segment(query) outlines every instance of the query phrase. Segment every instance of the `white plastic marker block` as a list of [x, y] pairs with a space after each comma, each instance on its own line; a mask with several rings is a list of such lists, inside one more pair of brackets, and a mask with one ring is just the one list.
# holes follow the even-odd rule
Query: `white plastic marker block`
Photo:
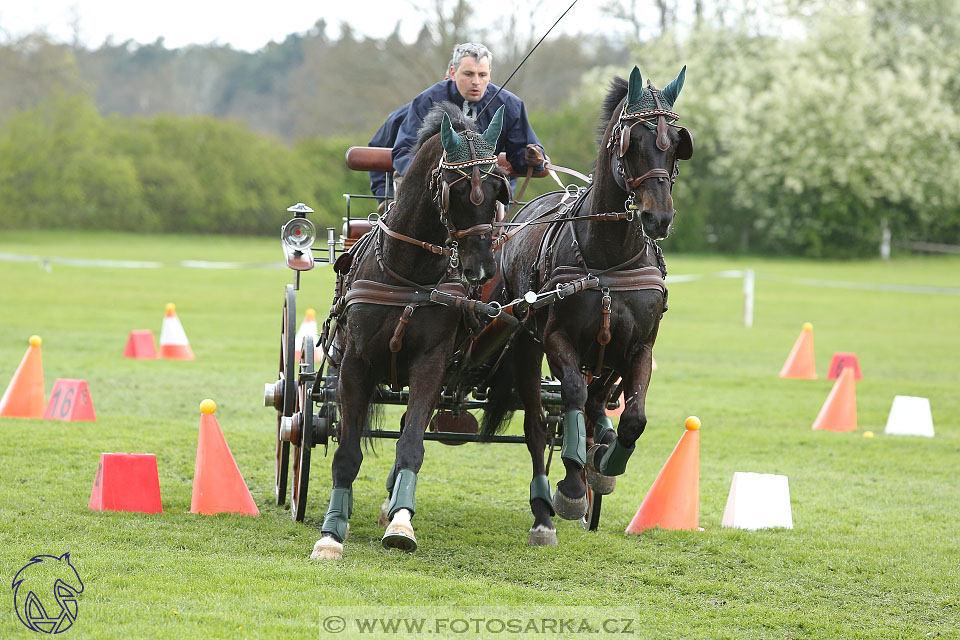
[[762, 474], [747, 472], [735, 472], [722, 520], [722, 526], [753, 530], [774, 527], [793, 528], [788, 481], [787, 476], [771, 474]]
[[928, 437], [934, 437], [934, 428], [929, 400], [928, 398], [897, 395], [894, 399], [885, 428], [885, 434], [896, 435], [912, 435]]

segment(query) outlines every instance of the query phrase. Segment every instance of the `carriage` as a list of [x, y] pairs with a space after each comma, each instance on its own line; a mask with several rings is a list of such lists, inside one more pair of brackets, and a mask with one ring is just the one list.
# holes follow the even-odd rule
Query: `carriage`
[[[510, 190], [494, 150], [500, 131], [500, 112], [482, 134], [452, 108], [436, 109], [436, 130], [426, 132], [395, 203], [384, 214], [355, 215], [355, 208], [375, 201], [372, 196], [348, 195], [343, 230], [327, 229], [326, 247], [315, 246], [316, 233], [307, 204], [295, 204], [281, 234], [287, 266], [293, 270], [293, 283], [285, 286], [277, 380], [265, 385], [264, 405], [277, 411], [275, 485], [277, 505], [285, 504], [289, 485], [292, 519], [304, 520], [313, 454], [337, 442], [333, 465], [334, 489], [313, 558], [341, 558], [353, 501], [352, 484], [361, 463], [360, 436], [398, 440], [396, 462], [387, 482], [388, 498], [381, 512], [385, 547], [413, 551], [417, 545], [409, 522], [424, 439], [453, 445], [470, 442], [525, 443], [535, 466], [530, 501], [535, 518], [528, 543], [557, 545], [552, 515], [580, 521], [587, 530], [598, 529], [603, 495], [611, 492], [647, 422], [643, 410], [657, 328], [666, 305], [665, 266], [656, 239], [666, 236], [674, 215], [671, 193], [679, 161], [692, 156], [692, 138], [671, 109], [683, 83], [683, 72], [662, 91], [642, 84], [636, 67], [629, 81], [615, 81], [603, 107], [605, 130], [593, 182], [536, 197], [506, 221]], [[320, 264], [330, 264], [338, 276], [331, 311], [316, 342], [310, 335], [297, 345], [296, 296], [302, 274]], [[347, 152], [348, 168], [365, 171], [391, 171], [389, 149], [355, 147]], [[406, 407], [397, 429], [370, 428], [367, 403]], [[500, 434], [498, 429], [513, 410], [524, 410], [524, 436]], [[547, 476], [554, 452], [559, 452], [566, 474], [551, 497]], [[623, 393], [628, 398], [618, 432], [603, 409], [616, 408]], [[414, 329], [413, 311], [430, 308], [416, 317], [428, 320]], [[544, 376], [540, 364], [546, 354], [552, 376]], [[380, 344], [374, 368], [369, 344]], [[485, 415], [482, 431], [474, 414], [478, 410]], [[578, 344], [570, 335], [591, 334]]]

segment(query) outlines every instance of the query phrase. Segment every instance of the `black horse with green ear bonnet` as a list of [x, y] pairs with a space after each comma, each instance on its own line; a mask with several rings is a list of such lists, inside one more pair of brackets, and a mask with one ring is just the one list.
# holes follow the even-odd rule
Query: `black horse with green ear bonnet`
[[460, 306], [468, 305], [466, 284], [480, 285], [494, 274], [493, 225], [498, 210], [509, 202], [509, 183], [497, 167], [495, 149], [502, 124], [502, 108], [482, 135], [457, 107], [446, 102], [434, 108], [421, 129], [418, 147], [394, 205], [354, 247], [337, 261], [338, 282], [331, 316], [336, 319], [331, 372], [337, 376], [337, 398], [341, 419], [340, 441], [332, 462], [333, 488], [329, 507], [312, 558], [341, 558], [353, 501], [352, 486], [362, 462], [361, 436], [369, 426], [370, 405], [377, 385], [388, 384], [395, 390], [410, 389], [403, 430], [397, 442], [395, 463], [388, 486], [387, 516], [390, 522], [382, 541], [385, 547], [412, 551], [418, 546], [411, 523], [417, 475], [424, 458], [424, 433], [438, 401], [445, 371], [457, 344], [463, 338]]
[[[634, 66], [629, 82], [617, 77], [603, 103], [600, 147], [592, 184], [574, 199], [566, 192], [547, 194], [526, 204], [513, 221], [520, 224], [508, 233], [500, 259], [507, 301], [533, 291], [546, 298], [560, 287], [576, 283], [583, 291], [531, 311], [525, 322], [529, 330], [520, 332], [490, 390], [483, 431], [490, 435], [502, 425], [511, 403], [510, 388], [515, 385], [524, 406], [524, 430], [534, 469], [529, 502], [535, 518], [528, 541], [536, 545], [558, 544], [552, 515], [579, 520], [588, 510], [587, 486], [583, 480], [583, 469], [595, 496], [611, 492], [646, 424], [644, 405], [652, 367], [652, 349], [666, 304], [665, 265], [656, 241], [667, 236], [675, 215], [672, 192], [680, 161], [692, 157], [694, 140], [687, 130], [677, 125], [680, 116], [672, 110], [685, 80], [685, 68], [662, 90], [643, 85], [640, 70]], [[560, 380], [564, 407], [561, 458], [565, 473], [553, 495], [545, 473], [546, 426], [541, 409], [540, 376], [545, 354], [552, 374]], [[617, 431], [604, 411], [605, 401], [616, 392], [621, 387], [626, 401]]]

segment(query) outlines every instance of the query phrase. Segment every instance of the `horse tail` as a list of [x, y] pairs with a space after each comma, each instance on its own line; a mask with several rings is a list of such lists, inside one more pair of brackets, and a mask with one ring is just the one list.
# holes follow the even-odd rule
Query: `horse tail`
[[481, 441], [488, 441], [496, 434], [502, 431], [509, 423], [513, 415], [511, 407], [513, 400], [513, 390], [515, 386], [515, 374], [511, 351], [508, 349], [492, 374], [492, 382], [487, 393], [487, 403], [484, 409], [481, 427]]

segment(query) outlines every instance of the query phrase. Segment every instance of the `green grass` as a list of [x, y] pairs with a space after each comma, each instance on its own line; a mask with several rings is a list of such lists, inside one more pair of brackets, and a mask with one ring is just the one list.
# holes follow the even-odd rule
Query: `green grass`
[[[359, 605], [432, 608], [430, 614], [454, 617], [461, 607], [501, 607], [494, 611], [548, 611], [563, 618], [598, 606], [634, 621], [635, 637], [685, 638], [957, 638], [960, 625], [960, 480], [960, 365], [960, 296], [826, 288], [798, 284], [785, 278], [957, 287], [960, 258], [903, 258], [891, 261], [833, 262], [672, 255], [665, 242], [670, 274], [705, 274], [750, 267], [758, 273], [755, 326], [743, 328], [741, 281], [715, 278], [673, 284], [655, 353], [658, 364], [648, 399], [648, 428], [615, 493], [605, 501], [600, 532], [587, 533], [576, 523], [558, 521], [559, 549], [527, 548], [529, 460], [524, 446], [428, 444], [417, 495], [419, 552], [408, 556], [382, 550], [376, 520], [394, 444], [385, 441], [367, 455], [355, 487], [355, 510], [343, 562], [321, 565], [309, 559], [330, 489], [329, 457], [315, 449], [306, 524], [296, 524], [273, 500], [274, 414], [261, 406], [262, 384], [275, 378], [282, 294], [288, 270], [118, 269], [0, 261], [0, 385], [7, 385], [33, 333], [41, 334], [47, 393], [57, 378], [86, 378], [99, 418], [95, 423], [0, 419], [0, 567], [8, 582], [32, 555], [70, 553], [86, 585], [76, 625], [66, 633], [76, 638], [317, 638], [319, 616]], [[282, 259], [276, 240], [52, 232], [0, 235], [0, 253], [175, 262], [183, 259], [264, 262]], [[701, 417], [700, 532], [658, 530], [627, 537], [623, 531], [682, 432], [684, 417]], [[207, 517], [189, 514], [201, 399], [215, 398], [219, 423], [261, 511], [260, 518], [226, 515]], [[833, 351], [856, 351], [865, 378], [857, 386], [860, 432], [840, 434], [810, 430], [832, 381], [781, 380], [776, 376], [805, 320], [813, 322], [818, 370], [823, 379]], [[158, 456], [163, 515], [87, 511], [86, 507], [101, 451], [152, 452]], [[789, 475], [794, 529], [748, 532], [719, 526], [734, 471]], [[192, 362], [126, 360], [121, 357], [129, 330], [151, 328], [158, 337], [164, 304], [173, 301], [198, 358]], [[882, 429], [896, 394], [929, 397], [937, 433], [934, 439], [885, 436]], [[310, 305], [323, 317], [332, 292], [329, 269], [305, 275], [297, 315]], [[0, 615], [0, 637], [29, 637], [8, 597]]]

